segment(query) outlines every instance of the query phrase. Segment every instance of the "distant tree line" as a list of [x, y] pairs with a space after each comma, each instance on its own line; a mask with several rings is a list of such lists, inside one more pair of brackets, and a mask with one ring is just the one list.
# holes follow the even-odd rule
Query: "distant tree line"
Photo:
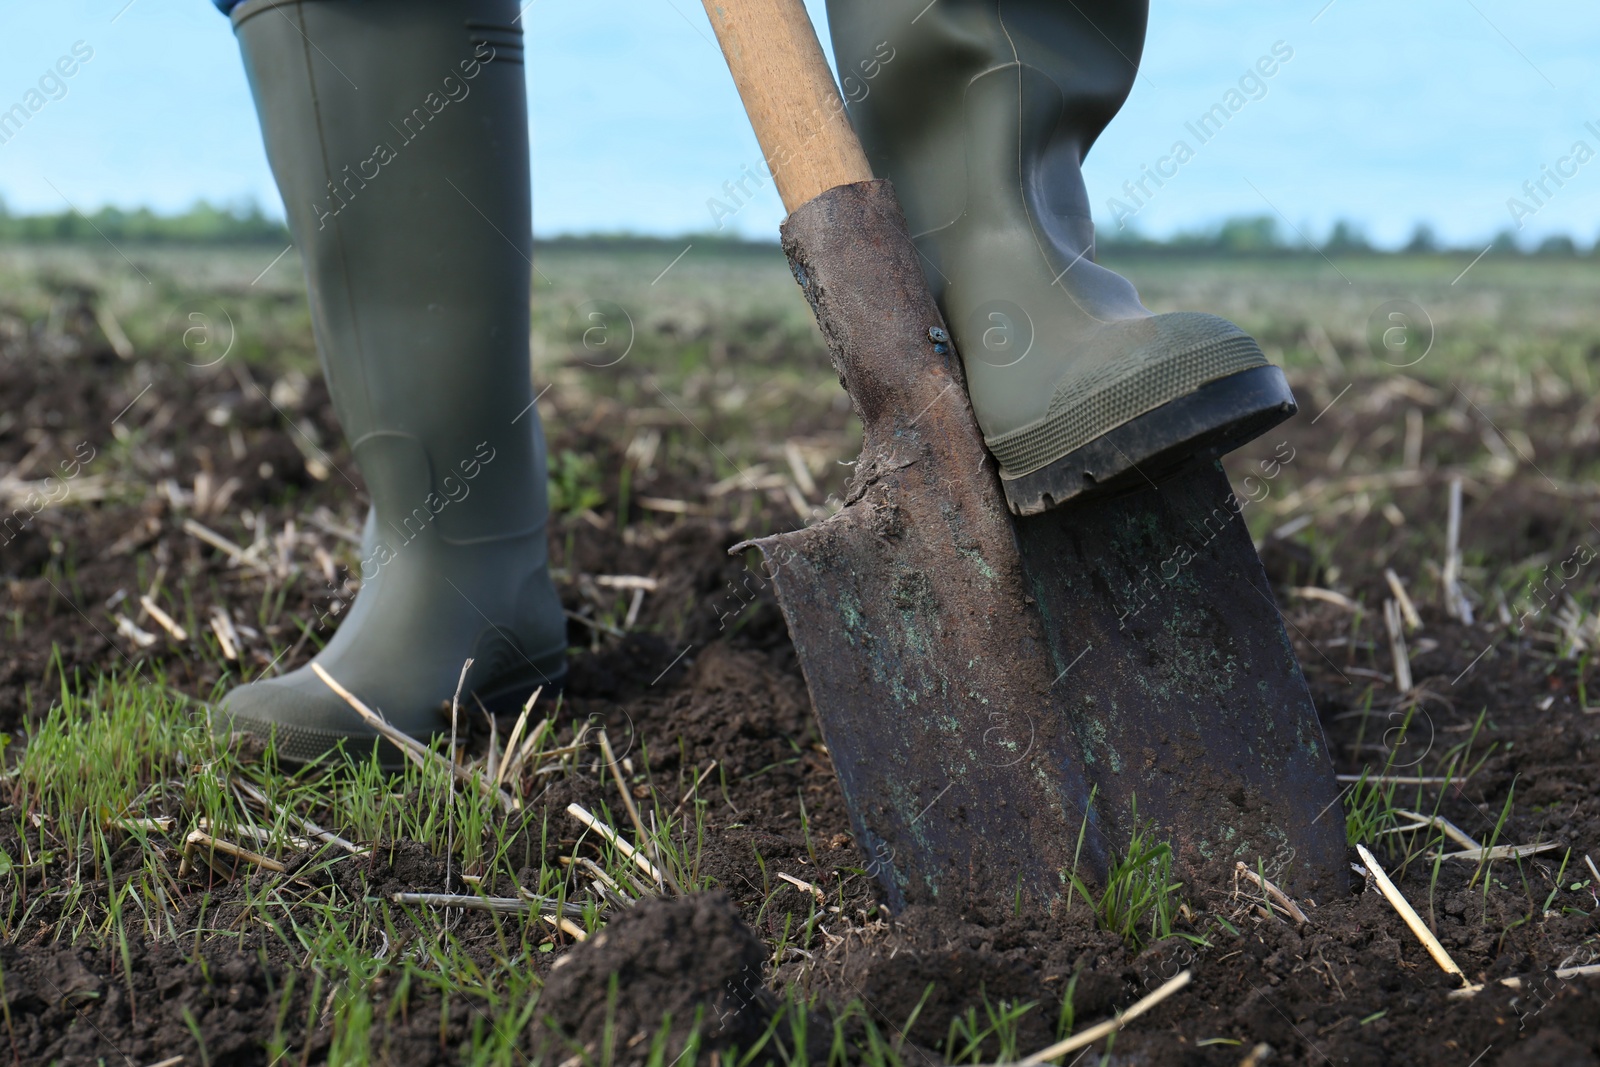
[[[65, 242], [106, 240], [121, 243], [222, 244], [283, 244], [291, 240], [285, 223], [266, 215], [257, 204], [222, 206], [201, 201], [182, 213], [160, 214], [147, 208], [128, 210], [106, 206], [87, 216], [74, 211], [33, 215], [11, 214], [0, 200], [0, 242]], [[1448, 247], [1427, 224], [1418, 224], [1409, 240], [1397, 248], [1374, 247], [1356, 224], [1340, 220], [1320, 244], [1311, 243], [1300, 232], [1286, 232], [1276, 217], [1263, 215], [1229, 218], [1218, 225], [1165, 238], [1151, 238], [1102, 226], [1097, 244], [1104, 250], [1117, 252], [1240, 255], [1292, 255], [1316, 251], [1325, 254], [1478, 254], [1483, 246]], [[776, 242], [743, 239], [722, 234], [692, 234], [674, 237], [613, 233], [559, 236], [535, 239], [540, 248], [625, 252], [680, 250], [689, 242], [708, 251], [771, 253]], [[1493, 239], [1491, 250], [1498, 253], [1573, 258], [1595, 256], [1596, 246], [1584, 248], [1567, 235], [1550, 235], [1534, 246], [1519, 242], [1514, 231], [1504, 230]]]
[[[160, 214], [146, 207], [129, 210], [106, 206], [86, 216], [76, 211], [29, 215], [11, 213], [0, 199], [0, 242], [38, 243], [110, 240], [114, 243], [231, 244], [287, 244], [291, 237], [284, 222], [267, 216], [258, 205], [218, 206], [202, 200], [182, 213]], [[718, 233], [672, 237], [663, 237], [625, 233], [603, 233], [536, 238], [538, 247], [623, 252], [672, 250], [677, 253], [689, 242], [707, 250], [773, 252], [776, 241], [749, 240]]]
[[[1381, 248], [1371, 243], [1356, 224], [1340, 219], [1320, 244], [1311, 242], [1299, 232], [1285, 232], [1278, 219], [1269, 215], [1228, 218], [1218, 226], [1161, 239], [1148, 238], [1134, 233], [1117, 234], [1108, 227], [1102, 228], [1097, 244], [1108, 251], [1195, 253], [1200, 252], [1224, 255], [1290, 255], [1315, 251], [1325, 254], [1396, 254], [1419, 255], [1463, 253], [1475, 255], [1484, 250], [1483, 245], [1453, 247], [1440, 240], [1433, 229], [1425, 223], [1418, 223], [1408, 241], [1396, 248]], [[1582, 249], [1571, 237], [1563, 234], [1549, 236], [1533, 246], [1519, 242], [1514, 231], [1507, 229], [1494, 236], [1490, 248], [1497, 253], [1571, 258], [1594, 255], [1596, 248]]]
[[216, 206], [202, 200], [180, 214], [159, 214], [146, 207], [129, 210], [106, 206], [86, 216], [75, 211], [32, 215], [12, 215], [0, 201], [0, 242], [55, 242], [96, 241], [107, 239], [115, 243], [243, 244], [247, 243], [284, 244], [290, 239], [284, 223], [266, 216], [258, 206]]

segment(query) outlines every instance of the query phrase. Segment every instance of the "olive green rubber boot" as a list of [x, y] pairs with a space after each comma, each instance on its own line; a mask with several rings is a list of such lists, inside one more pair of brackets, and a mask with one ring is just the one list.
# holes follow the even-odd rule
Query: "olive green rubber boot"
[[852, 118], [877, 175], [893, 181], [964, 364], [971, 402], [1014, 512], [1030, 515], [1084, 493], [1157, 479], [1193, 457], [1221, 455], [1263, 432], [1296, 410], [1286, 382], [1251, 338], [1223, 318], [1197, 313], [1151, 314], [1125, 279], [1095, 264], [1093, 226], [1080, 168], [1084, 154], [1132, 89], [1148, 14], [1144, 0], [1078, 5], [1045, 0], [827, 0], [833, 43]]
[[[337, 413], [372, 498], [357, 597], [315, 664], [400, 729], [420, 739], [449, 728], [448, 707], [468, 658], [463, 709], [477, 720], [479, 701], [496, 713], [517, 707], [536, 686], [556, 687], [565, 675], [565, 616], [549, 575], [546, 544], [547, 474], [542, 433], [532, 390], [528, 349], [531, 249], [528, 135], [521, 41], [515, 0], [250, 0], [232, 12], [271, 164], [307, 276], [314, 330]], [[341, 742], [355, 756], [369, 754], [378, 736], [320, 677], [306, 668], [232, 690], [219, 705], [213, 727], [275, 737], [280, 757], [293, 762], [317, 761]], [[397, 764], [400, 753], [387, 743], [379, 747], [386, 764]]]

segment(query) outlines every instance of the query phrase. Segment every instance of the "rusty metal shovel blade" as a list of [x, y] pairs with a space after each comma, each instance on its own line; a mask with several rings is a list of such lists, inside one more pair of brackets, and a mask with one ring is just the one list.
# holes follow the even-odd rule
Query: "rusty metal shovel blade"
[[[1044, 906], [1066, 894], [1073, 871], [1093, 883], [1128, 840], [1132, 806], [1173, 844], [1181, 871], [1222, 873], [1240, 859], [1266, 862], [1292, 891], [1311, 894], [1343, 883], [1345, 832], [1320, 726], [1244, 524], [1234, 514], [1211, 536], [1196, 533], [1232, 496], [1214, 463], [1147, 491], [1015, 520], [1008, 510], [965, 394], [961, 370], [888, 182], [874, 181], [836, 187], [798, 208], [783, 226], [784, 246], [864, 426], [864, 443], [844, 509], [814, 527], [755, 540], [775, 585], [867, 864], [896, 909], [915, 901], [1018, 894]], [[1192, 549], [1179, 575], [1156, 593], [1140, 583], [1182, 544]], [[1148, 603], [1130, 612], [1130, 591], [1142, 588]]]

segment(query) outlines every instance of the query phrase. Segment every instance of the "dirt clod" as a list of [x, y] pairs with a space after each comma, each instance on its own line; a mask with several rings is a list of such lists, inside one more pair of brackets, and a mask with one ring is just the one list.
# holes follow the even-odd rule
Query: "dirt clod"
[[601, 932], [568, 953], [549, 977], [540, 1005], [552, 1038], [550, 1051], [562, 1058], [582, 1052], [596, 1059], [621, 1065], [646, 1063], [656, 1042], [664, 1043], [666, 1063], [675, 1061], [697, 1030], [703, 1052], [752, 1047], [762, 1037], [777, 1003], [763, 987], [762, 970], [765, 952], [760, 941], [743, 922], [727, 893], [716, 891], [676, 899], [649, 898], [617, 917]]

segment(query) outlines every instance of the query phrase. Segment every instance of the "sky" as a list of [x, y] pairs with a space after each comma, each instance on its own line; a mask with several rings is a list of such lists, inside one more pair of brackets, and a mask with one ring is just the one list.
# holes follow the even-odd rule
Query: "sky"
[[[1144, 62], [1134, 92], [1085, 162], [1085, 175], [1100, 232], [1160, 236], [1206, 228], [1229, 216], [1272, 214], [1288, 233], [1320, 241], [1338, 218], [1352, 220], [1379, 244], [1398, 244], [1423, 222], [1452, 244], [1471, 245], [1510, 227], [1526, 244], [1563, 232], [1588, 247], [1600, 232], [1600, 7], [1591, 0], [1408, 0], [1154, 0]], [[0, 146], [0, 196], [12, 212], [92, 211], [104, 205], [180, 210], [200, 198], [227, 203], [255, 202], [281, 216], [229, 23], [203, 0], [0, 0], [0, 111], [17, 102], [76, 47], [93, 53], [17, 134]], [[535, 233], [542, 235], [626, 232], [666, 235], [716, 230], [751, 238], [772, 238], [784, 212], [771, 185], [731, 217], [717, 220], [707, 203], [761, 155], [699, 3], [693, 0], [533, 0], [524, 11], [532, 131]], [[1274, 46], [1293, 53], [1203, 145], [1186, 126], [1227, 94]], [[1149, 166], [1172, 175], [1132, 196], [1122, 190]], [[1561, 185], [1547, 178], [1537, 202], [1523, 188], [1547, 167], [1565, 172]], [[1193, 154], [1178, 164], [1172, 150], [1181, 139]], [[825, 27], [821, 1], [812, 0], [813, 18]]]

